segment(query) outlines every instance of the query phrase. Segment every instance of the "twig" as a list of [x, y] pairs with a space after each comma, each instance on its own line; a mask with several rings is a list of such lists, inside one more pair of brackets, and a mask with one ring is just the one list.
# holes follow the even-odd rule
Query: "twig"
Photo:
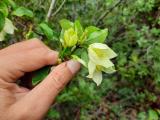
[[56, 0], [52, 0], [47, 14], [46, 19], [46, 21], [47, 23], [50, 17], [55, 4]]
[[99, 22], [103, 19], [115, 8], [124, 0], [119, 0], [119, 2], [118, 2], [111, 8], [105, 12], [105, 13], [100, 16], [96, 22], [96, 24], [97, 26]]
[[58, 9], [54, 12], [52, 16], [54, 16], [61, 10], [63, 6], [66, 1], [67, 0], [63, 0], [62, 4], [60, 5]]

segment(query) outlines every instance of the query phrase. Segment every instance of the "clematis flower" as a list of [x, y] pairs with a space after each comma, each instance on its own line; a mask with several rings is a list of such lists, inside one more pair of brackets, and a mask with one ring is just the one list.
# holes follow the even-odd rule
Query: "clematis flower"
[[90, 78], [94, 79], [93, 80], [97, 85], [98, 87], [102, 81], [102, 72], [108, 73], [112, 73], [115, 72], [114, 65], [110, 60], [111, 59], [117, 56], [116, 53], [105, 44], [99, 43], [94, 43], [90, 45], [88, 49], [89, 61], [88, 65], [89, 75], [86, 77]]
[[5, 24], [3, 29], [0, 33], [0, 41], [3, 41], [5, 39], [5, 35], [8, 33], [9, 34], [14, 34], [15, 27], [14, 26], [12, 22], [13, 21], [11, 21], [7, 18], [5, 18]]
[[64, 32], [64, 41], [62, 42], [64, 47], [72, 47], [76, 45], [78, 40], [78, 36], [76, 32], [75, 32], [73, 28], [71, 28], [67, 30]]

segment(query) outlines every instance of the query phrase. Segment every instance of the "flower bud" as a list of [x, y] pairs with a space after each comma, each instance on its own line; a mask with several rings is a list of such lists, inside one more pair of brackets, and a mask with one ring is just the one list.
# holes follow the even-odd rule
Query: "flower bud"
[[67, 47], [72, 47], [76, 45], [78, 40], [78, 38], [77, 33], [73, 30], [75, 29], [71, 28], [67, 30], [64, 32], [64, 46]]

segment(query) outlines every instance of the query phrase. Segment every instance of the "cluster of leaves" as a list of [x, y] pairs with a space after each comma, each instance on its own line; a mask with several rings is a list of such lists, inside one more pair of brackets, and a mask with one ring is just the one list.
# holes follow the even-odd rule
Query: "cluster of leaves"
[[[159, 10], [160, 2], [157, 0], [122, 0], [118, 1], [112, 0], [67, 0], [57, 15], [50, 18], [49, 23], [44, 22], [49, 6], [50, 0], [25, 0], [23, 1], [15, 0], [16, 6], [25, 6], [33, 11], [35, 16], [31, 19], [25, 17], [19, 18], [14, 18], [9, 14], [8, 18], [10, 18], [18, 29], [15, 36], [9, 38], [2, 43], [10, 44], [10, 41], [15, 41], [21, 39], [35, 37], [43, 38], [45, 43], [54, 49], [61, 50], [57, 47], [61, 29], [58, 24], [60, 19], [66, 18], [72, 21], [79, 19], [83, 25], [95, 25], [101, 28], [109, 28], [109, 34], [106, 43], [113, 48], [116, 53], [118, 53], [118, 57], [115, 59], [115, 63], [117, 72], [113, 75], [105, 75], [102, 86], [98, 87], [84, 77], [88, 71], [84, 68], [82, 69], [77, 78], [74, 79], [58, 97], [53, 107], [49, 112], [47, 119], [68, 120], [76, 119], [87, 120], [95, 119], [100, 120], [112, 119], [133, 120], [137, 119], [140, 120], [159, 120], [160, 98], [159, 94], [160, 92], [160, 53], [160, 14]], [[63, 0], [57, 0], [53, 12], [63, 3]], [[13, 7], [10, 11], [13, 12]], [[19, 23], [16, 23], [18, 19]]]
[[[13, 18], [12, 17], [16, 16], [21, 17], [26, 16], [32, 18], [33, 16], [33, 12], [24, 7], [20, 7], [15, 4], [14, 1], [10, 0], [2, 0], [4, 1], [0, 1], [0, 41], [1, 41], [5, 40], [5, 36], [7, 33], [10, 34], [14, 34], [14, 30], [16, 29], [13, 24], [11, 20], [7, 17]], [[12, 12], [10, 15], [9, 13], [12, 8]]]

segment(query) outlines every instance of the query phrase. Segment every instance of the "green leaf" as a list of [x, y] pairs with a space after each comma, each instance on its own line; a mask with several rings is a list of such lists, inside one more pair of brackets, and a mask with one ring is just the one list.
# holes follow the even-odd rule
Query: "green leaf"
[[156, 109], [157, 112], [160, 116], [160, 109]]
[[60, 19], [60, 24], [62, 28], [62, 29], [66, 30], [72, 27], [73, 27], [73, 23], [68, 20], [64, 19], [62, 19], [61, 21]]
[[1, 11], [0, 14], [0, 33], [3, 29], [5, 24], [5, 17], [3, 13]]
[[[87, 49], [83, 48], [76, 49], [72, 56], [76, 60], [82, 59], [84, 62], [79, 62], [82, 63], [85, 67], [87, 67], [87, 64], [89, 60], [88, 53], [87, 53]], [[78, 56], [76, 57], [76, 56]], [[77, 57], [79, 57], [77, 58]], [[78, 59], [78, 58], [80, 58]], [[84, 64], [85, 63], [85, 64]]]
[[59, 119], [60, 117], [60, 116], [59, 112], [53, 109], [50, 109], [48, 112], [47, 117], [49, 117], [51, 119]]
[[76, 33], [77, 32], [79, 38], [83, 33], [83, 28], [81, 24], [77, 19], [74, 24], [75, 28]]
[[92, 33], [100, 30], [100, 29], [94, 26], [90, 26], [86, 28], [85, 31], [88, 35], [88, 36]]
[[48, 39], [52, 39], [54, 35], [53, 36], [53, 31], [46, 23], [42, 23], [39, 25], [42, 31], [46, 36]]
[[84, 66], [87, 67], [87, 63], [82, 59], [75, 55], [72, 55], [72, 59], [79, 62], [80, 63]]
[[67, 48], [69, 47], [65, 48], [64, 49], [60, 51], [59, 56], [62, 60], [69, 59], [70, 59], [70, 56], [72, 52], [71, 51], [72, 48]]
[[89, 45], [89, 44], [96, 43], [104, 43], [105, 40], [108, 34], [108, 29], [103, 29], [105, 30], [102, 30], [91, 33], [85, 43]]
[[32, 11], [24, 7], [21, 7], [17, 8], [14, 12], [13, 10], [13, 15], [20, 17], [25, 16], [32, 18], [34, 16]]
[[45, 66], [47, 67], [44, 67], [34, 72], [34, 75], [32, 79], [32, 85], [36, 85], [40, 82], [48, 75], [50, 70], [50, 66]]
[[148, 111], [149, 117], [148, 115], [148, 120], [158, 120], [158, 116], [157, 112], [151, 109]]
[[76, 49], [73, 53], [73, 54], [78, 56], [81, 57], [81, 55], [84, 50], [84, 48], [80, 48]]
[[84, 49], [81, 53], [81, 59], [83, 59], [87, 64], [89, 61], [88, 53], [86, 49]]
[[17, 6], [16, 3], [12, 0], [4, 0], [4, 1], [7, 5], [11, 5], [11, 6], [14, 10]]
[[145, 120], [147, 115], [146, 116], [146, 112], [142, 112], [138, 113], [138, 114], [137, 118], [138, 116], [138, 120]]
[[6, 18], [8, 15], [8, 10], [7, 5], [3, 2], [1, 0], [0, 5], [0, 12], [2, 12]]

